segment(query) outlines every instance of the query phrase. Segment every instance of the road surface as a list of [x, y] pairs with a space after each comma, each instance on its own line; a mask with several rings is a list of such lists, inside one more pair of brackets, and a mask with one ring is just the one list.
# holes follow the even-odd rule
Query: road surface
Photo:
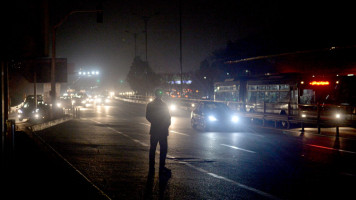
[[148, 181], [147, 176], [148, 170], [149, 124], [145, 117], [145, 105], [119, 101], [115, 101], [109, 106], [81, 109], [81, 118], [69, 121], [36, 133], [88, 181], [94, 185], [110, 199], [289, 199], [333, 198], [342, 199], [354, 194], [353, 189], [356, 184], [356, 139], [319, 136], [314, 134], [301, 134], [280, 129], [255, 127], [248, 122], [241, 123], [241, 129], [235, 132], [219, 131], [206, 132], [192, 129], [190, 125], [190, 112], [179, 110], [172, 113], [172, 123], [168, 140], [169, 147], [168, 152], [167, 165], [172, 171], [172, 177], [158, 177], [158, 156], [156, 156], [156, 175], [153, 182]]

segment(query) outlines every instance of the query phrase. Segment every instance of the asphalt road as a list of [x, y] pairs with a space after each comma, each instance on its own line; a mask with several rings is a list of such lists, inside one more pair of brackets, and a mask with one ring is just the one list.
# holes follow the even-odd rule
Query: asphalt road
[[319, 136], [312, 134], [300, 134], [272, 128], [261, 128], [253, 126], [248, 122], [241, 123], [241, 130], [234, 132], [215, 131], [205, 132], [192, 129], [190, 125], [190, 113], [186, 111], [177, 111], [172, 114], [172, 124], [168, 141], [169, 148], [168, 152], [167, 165], [172, 171], [172, 177], [158, 177], [158, 156], [156, 156], [156, 175], [153, 183], [147, 180], [148, 167], [149, 131], [149, 124], [145, 118], [145, 105], [116, 101], [113, 105], [94, 108], [86, 108], [81, 110], [81, 118], [69, 121], [37, 133], [47, 143], [89, 182], [112, 199], [265, 199], [332, 199], [346, 199], [350, 195], [354, 196], [353, 189], [356, 184], [356, 140], [352, 139]]

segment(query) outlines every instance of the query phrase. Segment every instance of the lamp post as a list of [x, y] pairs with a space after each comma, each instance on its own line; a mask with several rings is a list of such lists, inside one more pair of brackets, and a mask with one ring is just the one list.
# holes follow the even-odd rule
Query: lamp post
[[55, 79], [56, 59], [56, 32], [57, 28], [63, 24], [68, 18], [69, 16], [74, 14], [77, 13], [97, 13], [97, 21], [98, 23], [102, 23], [103, 12], [102, 5], [99, 5], [96, 10], [78, 10], [72, 11], [70, 12], [55, 25], [52, 28], [52, 46], [51, 65], [51, 90], [50, 94], [51, 98], [52, 109], [50, 109], [50, 117], [53, 118], [53, 111], [56, 98], [56, 90], [55, 86], [56, 82]]
[[125, 32], [131, 34], [133, 34], [134, 38], [134, 58], [138, 57], [137, 56], [137, 37], [138, 33], [134, 32], [134, 33], [131, 32], [126, 30]]

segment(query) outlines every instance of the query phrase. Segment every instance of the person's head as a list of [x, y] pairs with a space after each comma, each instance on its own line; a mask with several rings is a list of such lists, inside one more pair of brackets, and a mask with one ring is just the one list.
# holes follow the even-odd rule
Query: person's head
[[156, 89], [155, 92], [155, 97], [157, 98], [161, 98], [163, 95], [163, 91], [160, 89]]

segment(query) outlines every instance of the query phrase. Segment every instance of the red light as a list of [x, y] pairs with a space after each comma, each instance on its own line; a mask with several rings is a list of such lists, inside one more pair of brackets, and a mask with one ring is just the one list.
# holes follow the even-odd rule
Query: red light
[[309, 83], [310, 85], [323, 86], [331, 84], [329, 82], [329, 81], [314, 81]]

